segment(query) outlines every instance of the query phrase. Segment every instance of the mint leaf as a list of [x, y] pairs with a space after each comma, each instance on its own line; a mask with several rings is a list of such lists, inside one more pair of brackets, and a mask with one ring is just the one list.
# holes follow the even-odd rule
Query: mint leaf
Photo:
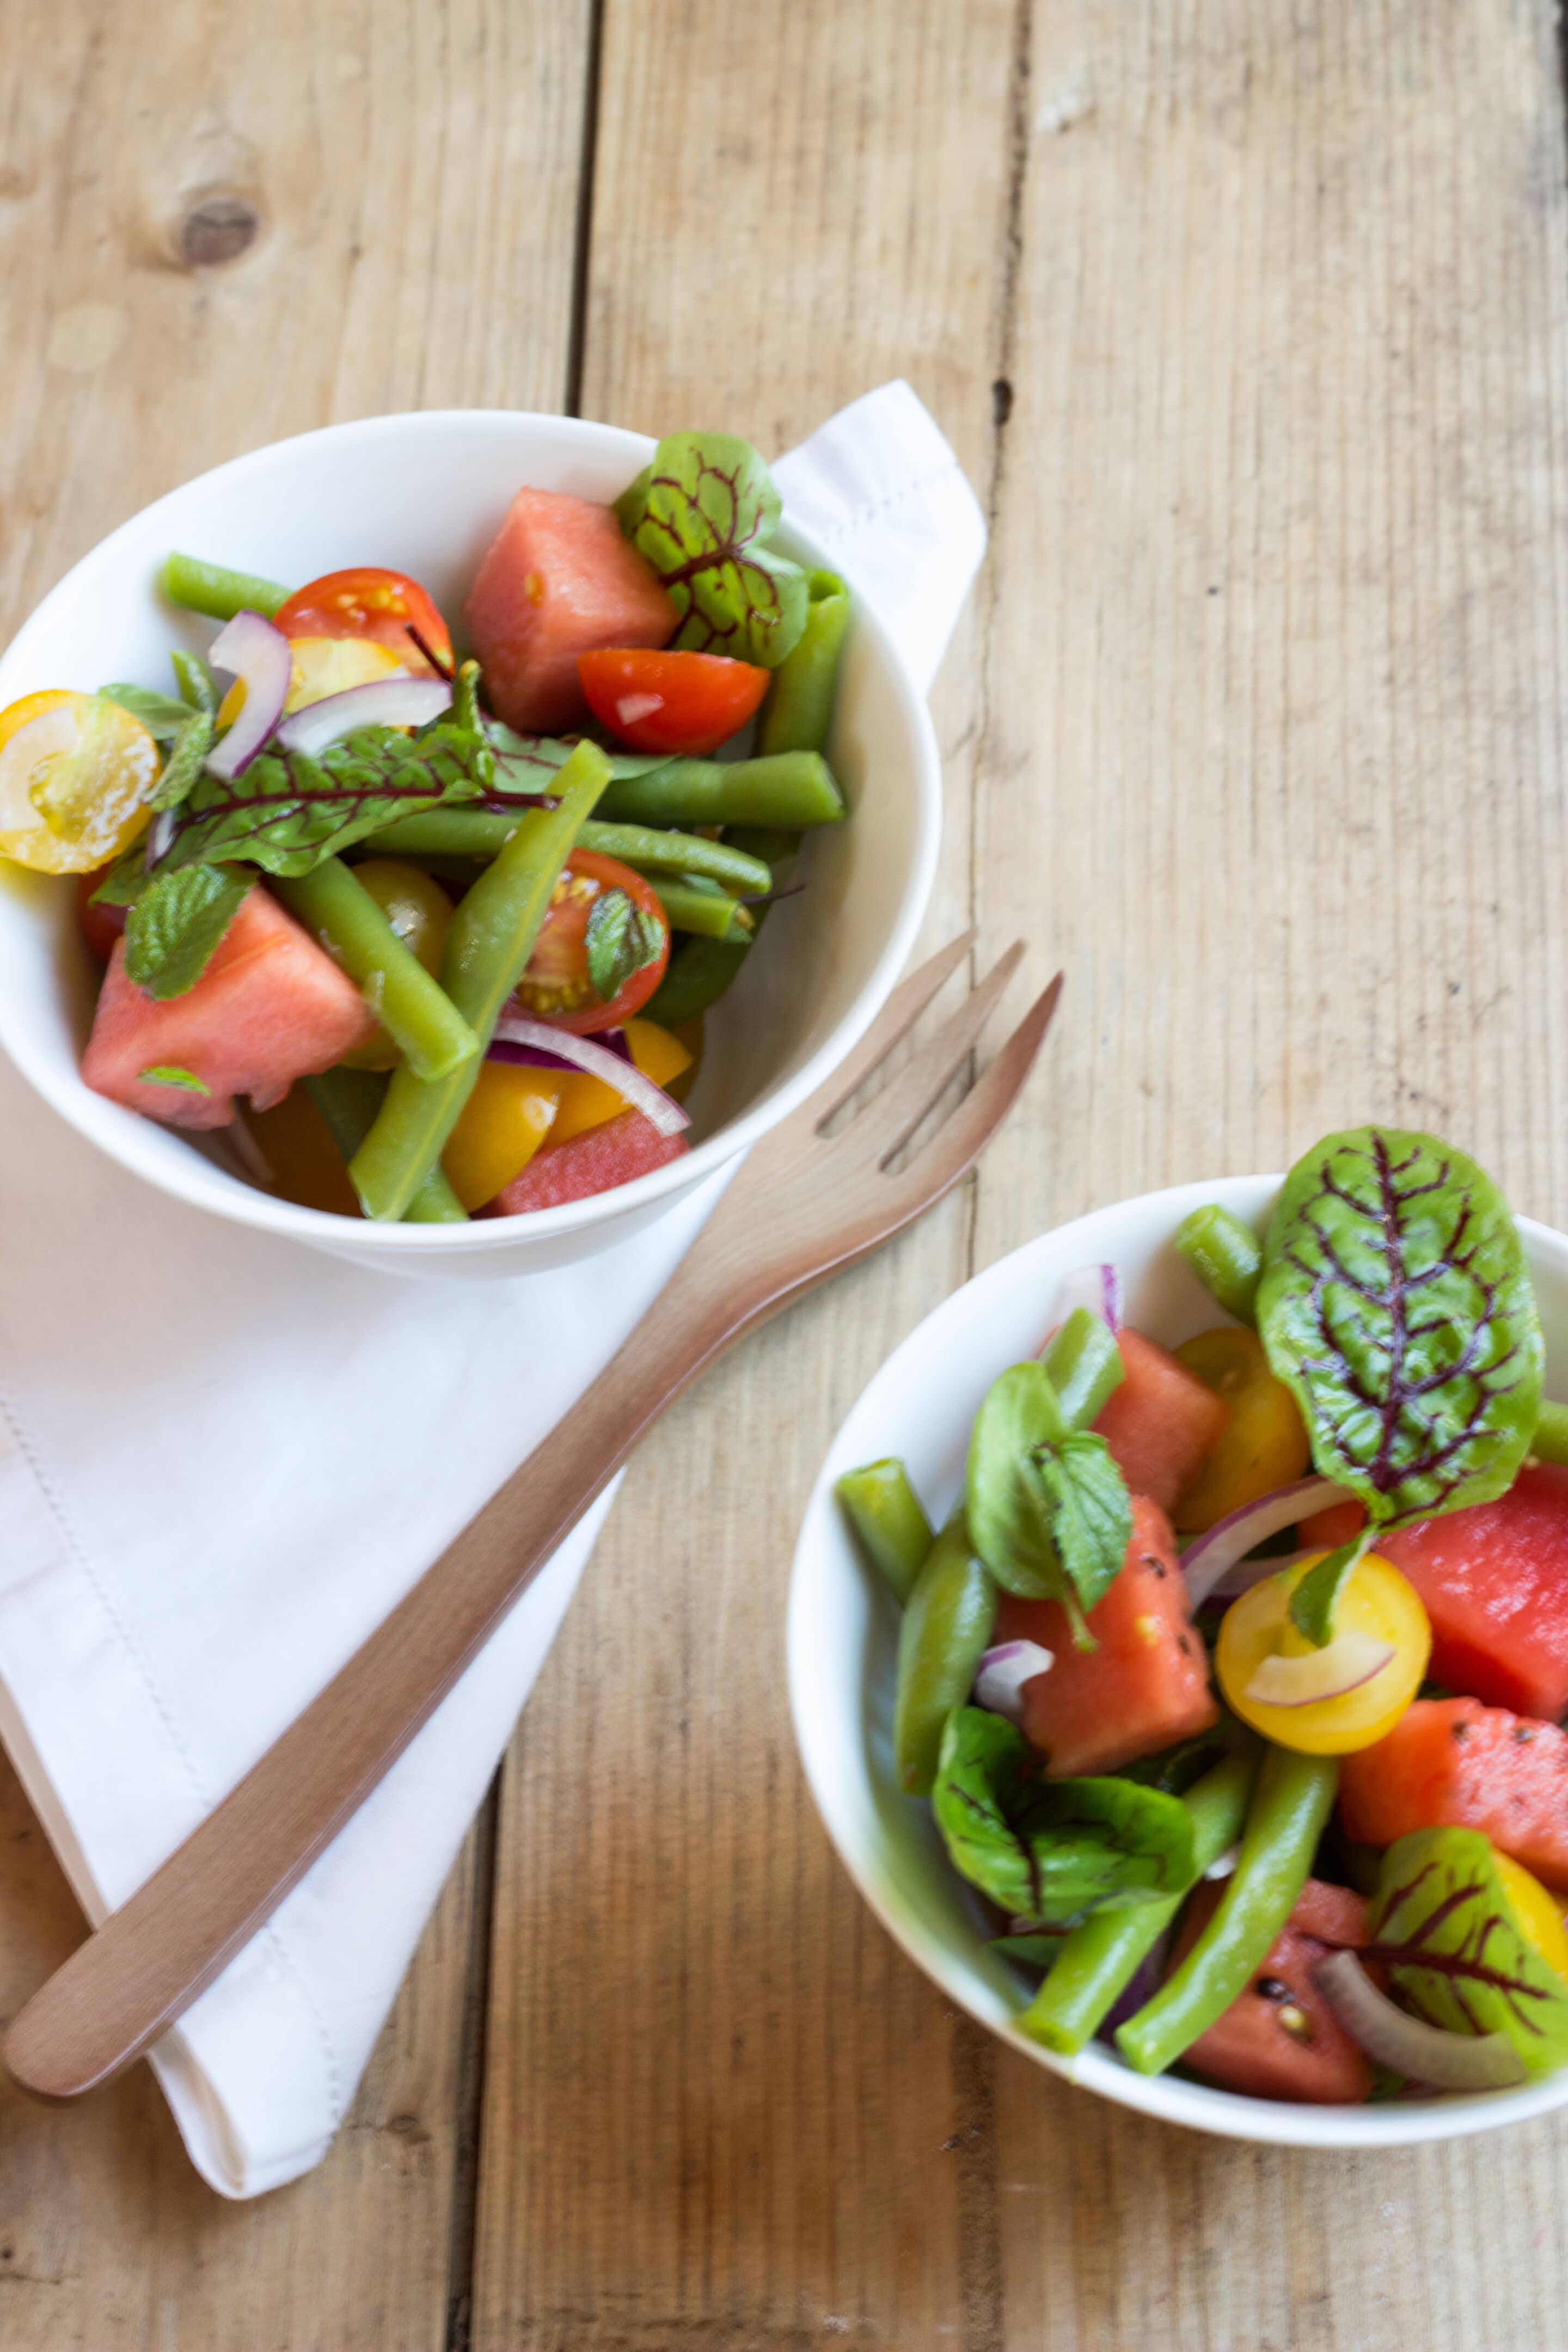
[[158, 741], [170, 741], [191, 716], [187, 705], [153, 689], [129, 683], [116, 683], [99, 688], [100, 694], [134, 716]]
[[1504, 2032], [1531, 2073], [1545, 2073], [1568, 2063], [1568, 1987], [1521, 1933], [1488, 1837], [1477, 1830], [1436, 1827], [1409, 1834], [1387, 1849], [1368, 1922], [1373, 1941], [1361, 1957], [1388, 1966], [1391, 1990], [1405, 2008], [1430, 2024], [1462, 2033]]
[[156, 813], [177, 807], [187, 799], [203, 774], [203, 764], [214, 740], [215, 724], [212, 713], [199, 709], [188, 711], [184, 721], [174, 740], [167, 761], [148, 803]]
[[153, 875], [132, 906], [125, 929], [125, 967], [127, 977], [162, 1002], [182, 994], [193, 988], [254, 882], [254, 877], [224, 866], [203, 864]]
[[142, 837], [105, 871], [91, 895], [91, 903], [118, 907], [132, 907], [148, 885], [149, 877], [145, 856], [145, 837]]
[[1294, 1587], [1289, 1601], [1289, 1613], [1298, 1631], [1317, 1647], [1325, 1647], [1332, 1636], [1334, 1613], [1341, 1593], [1352, 1570], [1371, 1548], [1377, 1531], [1370, 1523], [1352, 1542], [1326, 1554]]
[[205, 660], [181, 648], [174, 648], [170, 654], [183, 701], [189, 709], [205, 711], [216, 716], [221, 699], [212, 669]]
[[1113, 1777], [1048, 1781], [1043, 1761], [1014, 1725], [987, 1710], [966, 1706], [954, 1709], [945, 1727], [932, 1797], [933, 1811], [950, 1857], [961, 1874], [1009, 1913], [1066, 1927], [1099, 1911], [1124, 1908], [1181, 1892], [1195, 1873], [1191, 1814], [1179, 1798], [1156, 1788]]
[[637, 905], [623, 888], [602, 891], [591, 907], [584, 931], [584, 946], [589, 979], [604, 1003], [613, 1003], [632, 977], [659, 957], [668, 935], [659, 919]]
[[1084, 1431], [1068, 1433], [1059, 1443], [1037, 1446], [1032, 1458], [1034, 1472], [1048, 1497], [1054, 1540], [1064, 1569], [1085, 1612], [1092, 1609], [1107, 1591], [1123, 1563], [1132, 1531], [1131, 1502], [1125, 1480], [1103, 1437]]
[[616, 503], [622, 528], [658, 574], [681, 618], [671, 646], [726, 655], [773, 668], [785, 658], [804, 632], [809, 598], [805, 572], [767, 545], [783, 510], [766, 466], [752, 445], [727, 434], [685, 432], [661, 440], [653, 460]]
[[137, 1075], [139, 1082], [168, 1086], [210, 1097], [211, 1088], [192, 1071], [179, 1065], [153, 1065], [141, 1069]]
[[1290, 1171], [1270, 1223], [1258, 1297], [1258, 1327], [1273, 1370], [1300, 1404], [1319, 1473], [1352, 1489], [1377, 1526], [1424, 1517], [1496, 1497], [1510, 1487], [1530, 1445], [1541, 1401], [1543, 1339], [1522, 1246], [1501, 1192], [1468, 1156], [1425, 1134], [1369, 1127], [1325, 1138]]
[[1103, 1596], [1121, 1567], [1131, 1535], [1131, 1508], [1124, 1479], [1102, 1437], [1067, 1428], [1050, 1378], [1037, 1360], [1009, 1368], [992, 1384], [973, 1426], [966, 1474], [966, 1505], [974, 1549], [1000, 1585], [1022, 1598], [1059, 1600], [1067, 1609], [1079, 1646], [1094, 1646], [1081, 1618]]

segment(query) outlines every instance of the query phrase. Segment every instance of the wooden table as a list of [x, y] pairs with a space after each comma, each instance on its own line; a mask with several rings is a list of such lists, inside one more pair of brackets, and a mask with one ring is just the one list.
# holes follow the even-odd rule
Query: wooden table
[[[791, 1530], [832, 1429], [887, 1349], [973, 1268], [1089, 1205], [1209, 1171], [1277, 1168], [1325, 1128], [1373, 1115], [1431, 1126], [1476, 1150], [1524, 1209], [1568, 1223], [1564, 678], [1568, 674], [1568, 198], [1560, 61], [1548, 0], [6, 0], [0, 262], [9, 309], [0, 374], [0, 602], [9, 626], [91, 541], [149, 499], [230, 454], [333, 418], [445, 403], [566, 408], [652, 430], [724, 424], [780, 450], [862, 388], [905, 373], [953, 438], [993, 520], [992, 556], [935, 694], [949, 803], [932, 939], [972, 919], [989, 946], [1023, 931], [1071, 983], [1047, 1065], [978, 1178], [911, 1235], [744, 1349], [675, 1413], [632, 1477], [330, 2160], [310, 2179], [249, 2207], [224, 2206], [195, 2180], [146, 2072], [79, 2110], [0, 2112], [0, 2339], [6, 2350], [778, 2352], [842, 2340], [903, 2352], [1534, 2352], [1563, 2338], [1568, 2123], [1363, 2160], [1247, 2148], [1160, 2127], [1074, 2093], [954, 2013], [868, 1919], [830, 1854], [804, 1792], [786, 1724], [781, 1634]], [[12, 2008], [81, 1932], [62, 1880], [10, 1778], [0, 1790], [0, 2004]]]

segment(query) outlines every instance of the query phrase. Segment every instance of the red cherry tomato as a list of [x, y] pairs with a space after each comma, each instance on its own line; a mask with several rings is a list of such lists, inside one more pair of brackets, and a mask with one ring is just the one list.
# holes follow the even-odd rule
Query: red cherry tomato
[[[275, 625], [290, 639], [364, 637], [387, 646], [414, 674], [439, 674], [437, 664], [451, 671], [453, 654], [449, 630], [429, 595], [417, 583], [398, 572], [373, 567], [337, 571], [308, 583], [290, 595], [274, 615]], [[437, 658], [437, 665], [427, 660], [410, 631], [415, 629]]]
[[[636, 1013], [654, 992], [668, 961], [669, 927], [656, 893], [641, 876], [612, 857], [574, 848], [558, 883], [529, 961], [512, 1001], [520, 1012], [580, 1035], [616, 1027]], [[597, 959], [601, 976], [618, 968], [624, 975], [609, 999], [600, 992], [591, 965]], [[629, 911], [615, 907], [596, 912], [618, 892], [629, 902]], [[636, 969], [626, 969], [652, 945], [657, 931], [658, 946]]]
[[578, 656], [579, 675], [584, 696], [595, 717], [625, 743], [638, 751], [700, 756], [714, 751], [745, 724], [760, 705], [771, 677], [767, 669], [723, 656], [694, 652], [631, 648], [592, 651]]
[[127, 915], [126, 908], [91, 904], [92, 893], [103, 880], [106, 867], [76, 877], [77, 914], [79, 929], [89, 951], [100, 965], [108, 966], [116, 941], [124, 931]]

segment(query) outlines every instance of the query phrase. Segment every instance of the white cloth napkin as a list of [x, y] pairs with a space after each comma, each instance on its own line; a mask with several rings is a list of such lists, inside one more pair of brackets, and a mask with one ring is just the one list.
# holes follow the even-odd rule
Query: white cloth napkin
[[[0, 1733], [87, 1916], [95, 1924], [125, 1900], [283, 1730], [512, 1468], [569, 1409], [652, 1301], [729, 1181], [724, 1170], [652, 1228], [593, 1260], [554, 1272], [488, 1283], [401, 1281], [192, 1213], [122, 1171], [58, 1120], [0, 1057]], [[432, 1906], [576, 1585], [611, 1496], [589, 1513], [368, 1803], [259, 1934], [152, 2054], [194, 2164], [220, 2193], [248, 2198], [310, 2169], [331, 2144]], [[984, 521], [948, 444], [907, 384], [895, 381], [847, 407], [774, 469], [785, 503], [887, 621], [923, 688], [930, 682], [984, 548]]]

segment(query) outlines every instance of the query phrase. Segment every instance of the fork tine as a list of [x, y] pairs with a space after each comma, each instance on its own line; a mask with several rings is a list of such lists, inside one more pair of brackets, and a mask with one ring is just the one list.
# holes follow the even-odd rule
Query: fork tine
[[885, 1167], [915, 1130], [974, 1045], [995, 1003], [1010, 979], [1024, 952], [1024, 942], [1016, 940], [930, 1040], [922, 1045], [885, 1089], [845, 1133], [855, 1137], [859, 1152], [869, 1150], [874, 1134], [879, 1164]]
[[818, 1131], [841, 1108], [914, 1024], [972, 946], [975, 936], [973, 929], [954, 939], [897, 986], [865, 1036], [835, 1074], [833, 1098], [818, 1113], [816, 1123]]
[[1059, 971], [997, 1052], [963, 1103], [894, 1181], [908, 1190], [921, 1206], [932, 1202], [960, 1179], [977, 1160], [1009, 1111], [1030, 1072], [1053, 1018], [1065, 978]]

